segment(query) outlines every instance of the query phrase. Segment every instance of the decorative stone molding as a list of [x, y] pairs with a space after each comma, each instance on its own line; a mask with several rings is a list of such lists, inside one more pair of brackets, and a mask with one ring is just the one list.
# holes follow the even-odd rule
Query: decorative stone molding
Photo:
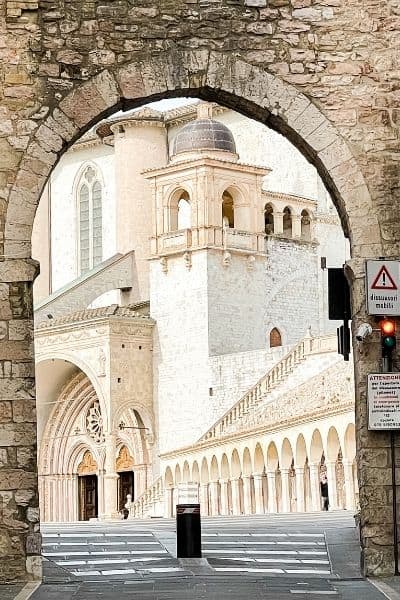
[[83, 475], [94, 474], [98, 472], [98, 466], [90, 451], [86, 451], [83, 457], [81, 462], [78, 467], [77, 471], [79, 475]]
[[103, 443], [105, 439], [103, 423], [103, 418], [101, 414], [100, 405], [98, 401], [95, 401], [89, 408], [86, 415], [86, 430], [90, 437], [98, 444]]

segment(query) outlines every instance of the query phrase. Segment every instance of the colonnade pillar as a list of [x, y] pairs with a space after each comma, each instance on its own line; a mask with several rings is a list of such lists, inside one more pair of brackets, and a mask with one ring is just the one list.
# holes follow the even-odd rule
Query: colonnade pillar
[[291, 512], [290, 501], [289, 476], [289, 469], [281, 469], [281, 484], [282, 496], [281, 500], [282, 508], [282, 512]]
[[219, 485], [218, 481], [214, 481], [209, 483], [210, 502], [209, 513], [210, 515], [215, 516], [219, 514]]
[[264, 514], [264, 508], [263, 485], [263, 474], [256, 474], [253, 476], [254, 486], [254, 490], [255, 510], [255, 514]]
[[336, 461], [330, 461], [326, 463], [327, 475], [328, 485], [329, 505], [331, 509], [338, 509], [337, 496], [337, 492], [336, 469]]
[[219, 481], [220, 487], [220, 514], [223, 515], [228, 515], [229, 513], [229, 508], [228, 487], [228, 481], [220, 479], [222, 480]]
[[172, 517], [173, 511], [172, 507], [173, 501], [173, 491], [174, 491], [172, 487], [165, 487], [164, 490], [164, 518], [168, 518]]
[[240, 479], [236, 478], [231, 480], [232, 505], [232, 514], [235, 515], [240, 515], [241, 513], [240, 490]]
[[319, 474], [320, 467], [319, 463], [309, 464], [310, 471], [310, 475], [311, 507], [312, 511], [320, 511], [321, 509], [320, 481], [320, 472]]
[[267, 471], [268, 491], [268, 512], [273, 513], [277, 513], [277, 508], [276, 485], [276, 475], [275, 471]]
[[305, 497], [304, 474], [304, 467], [295, 467], [296, 489], [296, 506], [297, 512], [305, 512]]
[[355, 507], [355, 489], [353, 471], [353, 462], [349, 460], [343, 460], [344, 474], [344, 479], [345, 501], [345, 508], [352, 511]]
[[244, 514], [248, 515], [252, 514], [252, 499], [251, 480], [251, 476], [243, 476], [243, 496], [244, 504], [243, 508], [244, 510]]
[[274, 230], [274, 234], [282, 234], [283, 232], [283, 212], [275, 211], [273, 212]]
[[292, 214], [292, 234], [293, 238], [301, 238], [301, 216]]
[[209, 514], [209, 510], [208, 489], [208, 484], [201, 484], [200, 486], [199, 495], [199, 499], [200, 505], [201, 515], [206, 516]]

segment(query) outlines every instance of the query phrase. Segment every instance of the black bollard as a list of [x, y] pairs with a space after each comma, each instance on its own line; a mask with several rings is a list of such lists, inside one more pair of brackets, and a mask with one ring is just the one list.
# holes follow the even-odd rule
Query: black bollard
[[176, 520], [177, 542], [177, 558], [201, 558], [202, 554], [201, 549], [201, 532], [200, 509], [200, 504], [181, 504], [176, 506]]

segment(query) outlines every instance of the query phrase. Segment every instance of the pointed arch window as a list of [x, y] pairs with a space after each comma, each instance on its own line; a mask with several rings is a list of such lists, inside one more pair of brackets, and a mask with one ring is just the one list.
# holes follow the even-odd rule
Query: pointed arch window
[[79, 272], [83, 274], [102, 262], [102, 202], [103, 190], [98, 175], [93, 167], [88, 166], [82, 175], [78, 191], [79, 234]]
[[270, 348], [282, 346], [282, 337], [280, 332], [277, 328], [273, 328], [270, 332], [269, 339], [270, 344]]

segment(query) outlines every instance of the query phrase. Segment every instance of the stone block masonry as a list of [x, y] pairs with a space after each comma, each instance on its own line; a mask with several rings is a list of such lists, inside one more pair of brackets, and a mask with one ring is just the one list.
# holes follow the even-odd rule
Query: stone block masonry
[[[54, 2], [3, 2], [0, 14], [0, 62], [1, 68], [0, 123], [0, 285], [1, 321], [21, 320], [32, 323], [30, 237], [36, 206], [47, 178], [65, 148], [100, 117], [122, 107], [129, 108], [156, 97], [191, 95], [219, 102], [275, 128], [293, 142], [317, 168], [338, 209], [342, 224], [351, 242], [352, 259], [347, 268], [351, 280], [354, 327], [369, 319], [365, 312], [364, 259], [382, 256], [399, 258], [400, 216], [398, 177], [399, 148], [398, 43], [400, 24], [396, 2], [345, 0], [270, 0], [267, 6], [225, 0], [217, 4], [188, 1], [86, 2], [72, 3]], [[365, 573], [377, 575], [393, 573], [388, 475], [390, 464], [370, 465], [375, 448], [387, 448], [387, 437], [367, 432], [365, 375], [378, 367], [378, 347], [371, 344], [362, 355], [355, 346], [356, 415], [360, 485], [361, 523]], [[0, 485], [2, 504], [0, 515], [1, 580], [10, 576], [28, 579], [38, 574], [36, 554], [27, 555], [27, 539], [37, 531], [26, 506], [17, 505], [15, 491]], [[13, 404], [16, 396], [34, 398], [32, 346], [10, 339], [7, 324], [1, 345], [1, 401]], [[31, 421], [16, 422], [5, 406], [5, 421], [0, 427], [1, 481], [7, 481], [14, 470], [34, 474], [35, 428]], [[379, 482], [387, 494], [382, 509], [369, 494], [370, 486]], [[33, 492], [31, 508], [37, 507], [37, 488], [30, 476], [25, 479]], [[31, 376], [16, 376], [22, 365]], [[367, 529], [371, 521], [376, 529]]]

